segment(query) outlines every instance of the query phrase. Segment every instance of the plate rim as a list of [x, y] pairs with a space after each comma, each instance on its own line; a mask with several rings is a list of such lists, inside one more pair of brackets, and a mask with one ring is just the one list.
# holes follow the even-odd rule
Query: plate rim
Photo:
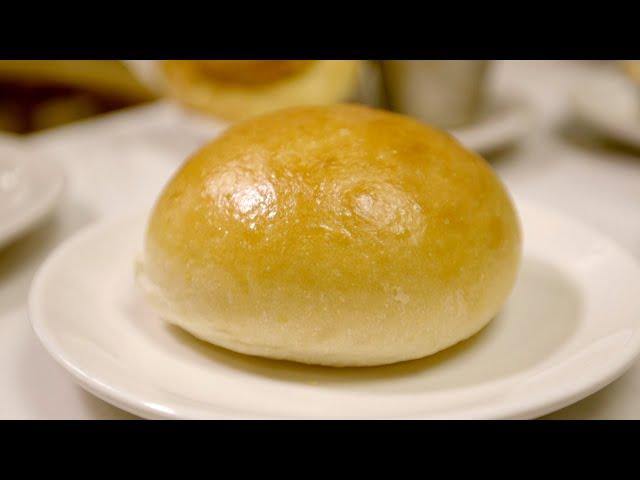
[[[251, 412], [244, 414], [236, 414], [227, 410], [207, 411], [200, 408], [181, 405], [179, 409], [166, 408], [161, 405], [149, 405], [137, 394], [122, 390], [92, 376], [64, 355], [65, 349], [58, 343], [45, 325], [38, 298], [42, 298], [41, 290], [46, 288], [46, 275], [58, 259], [95, 232], [120, 222], [131, 221], [136, 217], [142, 217], [143, 211], [96, 221], [77, 232], [57, 247], [41, 265], [32, 281], [28, 297], [28, 315], [31, 326], [38, 339], [55, 361], [65, 368], [79, 385], [94, 395], [132, 414], [151, 419], [192, 419], [207, 418], [230, 419], [290, 419], [296, 416], [261, 415]], [[576, 402], [600, 390], [622, 375], [640, 355], [640, 311], [637, 326], [628, 342], [618, 355], [606, 364], [605, 369], [586, 376], [580, 381], [573, 382], [569, 387], [547, 389], [525, 401], [502, 404], [498, 413], [492, 404], [469, 410], [473, 414], [463, 418], [520, 419], [540, 417]], [[550, 218], [559, 219], [587, 232], [598, 242], [605, 242], [614, 254], [629, 261], [640, 275], [640, 262], [614, 240], [583, 221], [527, 200], [520, 199], [516, 203], [520, 209], [526, 204], [525, 208], [540, 212]], [[451, 418], [451, 415], [399, 415], [365, 417], [370, 418], [420, 419]], [[501, 379], [480, 384], [478, 387], [506, 381], [510, 379]]]

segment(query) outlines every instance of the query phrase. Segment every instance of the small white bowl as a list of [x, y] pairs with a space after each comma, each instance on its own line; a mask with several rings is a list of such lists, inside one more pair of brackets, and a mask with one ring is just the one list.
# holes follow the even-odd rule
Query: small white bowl
[[44, 159], [33, 159], [20, 147], [4, 143], [0, 144], [0, 248], [6, 245], [36, 225], [46, 217], [56, 205], [63, 187], [64, 177], [61, 169], [54, 164]]
[[620, 71], [605, 69], [590, 76], [575, 87], [572, 96], [572, 104], [575, 114], [584, 122], [606, 136], [635, 148], [640, 148], [640, 88]]

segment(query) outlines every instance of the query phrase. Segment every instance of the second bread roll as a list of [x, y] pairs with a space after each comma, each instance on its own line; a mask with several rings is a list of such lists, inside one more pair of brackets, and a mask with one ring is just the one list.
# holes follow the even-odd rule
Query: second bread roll
[[162, 72], [164, 89], [171, 95], [191, 107], [227, 120], [237, 120], [278, 109], [298, 105], [324, 105], [348, 100], [356, 92], [361, 65], [359, 61], [341, 60], [167, 60], [158, 65]]

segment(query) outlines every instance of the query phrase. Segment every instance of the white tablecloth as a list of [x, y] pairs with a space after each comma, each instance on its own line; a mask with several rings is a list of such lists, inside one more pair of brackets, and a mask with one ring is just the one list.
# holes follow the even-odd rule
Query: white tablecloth
[[[32, 276], [51, 249], [80, 228], [93, 221], [150, 205], [164, 182], [188, 153], [214, 134], [219, 125], [202, 123], [196, 128], [172, 105], [161, 103], [37, 135], [22, 143], [42, 161], [60, 162], [67, 174], [66, 190], [60, 205], [50, 220], [0, 253], [0, 419], [115, 419], [132, 417], [85, 392], [73, 383], [70, 376], [49, 357], [31, 331], [27, 316], [26, 299]], [[570, 116], [568, 93], [581, 78], [598, 66], [591, 62], [518, 62], [497, 62], [492, 85], [496, 91], [519, 89], [529, 97], [538, 114], [536, 126], [518, 147], [489, 158], [511, 190], [579, 218], [612, 237], [640, 258], [640, 153], [613, 146], [579, 127]], [[617, 381], [599, 392], [550, 416], [554, 418], [640, 418], [640, 361]]]

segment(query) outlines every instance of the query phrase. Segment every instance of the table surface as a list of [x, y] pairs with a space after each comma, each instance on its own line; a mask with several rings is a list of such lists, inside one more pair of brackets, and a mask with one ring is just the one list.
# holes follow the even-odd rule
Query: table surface
[[[68, 374], [49, 357], [33, 334], [28, 321], [26, 301], [31, 279], [39, 266], [53, 248], [80, 228], [96, 220], [149, 206], [166, 180], [188, 153], [214, 134], [223, 125], [198, 122], [197, 129], [174, 105], [160, 103], [31, 136], [28, 140], [14, 140], [42, 161], [59, 162], [66, 171], [66, 189], [60, 205], [50, 219], [31, 232], [0, 252], [0, 419], [125, 419], [134, 417], [98, 399], [77, 386]], [[640, 154], [615, 145], [582, 126], [571, 115], [569, 95], [575, 84], [601, 66], [593, 62], [507, 61], [494, 64], [492, 86], [496, 92], [519, 90], [528, 97], [536, 112], [535, 129], [517, 146], [488, 157], [511, 190], [580, 219], [611, 237], [636, 256], [640, 258]], [[640, 363], [638, 361], [625, 375], [597, 393], [545, 418], [624, 419], [640, 418]]]

